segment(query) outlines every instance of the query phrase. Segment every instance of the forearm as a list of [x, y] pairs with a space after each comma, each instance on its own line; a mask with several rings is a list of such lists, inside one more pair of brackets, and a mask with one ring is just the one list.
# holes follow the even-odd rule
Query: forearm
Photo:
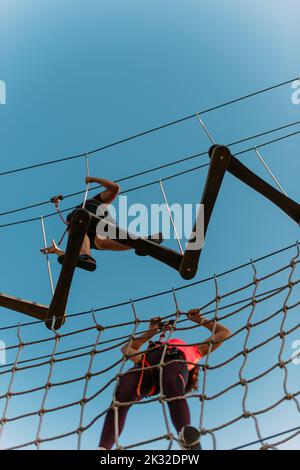
[[222, 324], [213, 320], [202, 319], [201, 321], [197, 321], [200, 325], [204, 327], [210, 331], [215, 333], [216, 334], [225, 332], [229, 332], [229, 330]]
[[137, 350], [135, 351], [139, 351], [143, 345], [153, 337], [153, 336], [157, 333], [151, 330], [148, 330], [148, 331], [144, 333], [138, 338], [132, 341], [130, 345], [131, 348]]
[[94, 177], [92, 179], [94, 183], [98, 184], [103, 187], [110, 190], [114, 190], [119, 188], [119, 185], [116, 183], [105, 179]]
[[133, 341], [126, 343], [124, 347], [122, 348], [122, 352], [125, 354], [133, 354], [139, 351], [145, 343], [151, 339], [156, 333], [155, 331], [149, 330], [141, 335], [139, 338], [133, 340]]

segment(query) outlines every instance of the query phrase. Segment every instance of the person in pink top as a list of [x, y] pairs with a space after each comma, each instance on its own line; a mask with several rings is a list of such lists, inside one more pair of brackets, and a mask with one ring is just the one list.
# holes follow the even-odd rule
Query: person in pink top
[[[178, 398], [177, 400], [167, 401], [172, 422], [179, 436], [179, 443], [182, 449], [189, 450], [200, 450], [200, 431], [191, 425], [190, 413], [185, 394], [197, 389], [199, 370], [198, 362], [210, 352], [216, 350], [231, 334], [230, 330], [220, 323], [205, 319], [201, 315], [199, 309], [192, 309], [187, 312], [188, 318], [211, 332], [211, 336], [199, 344], [189, 345], [180, 338], [173, 338], [167, 341], [161, 341], [164, 331], [160, 337], [159, 341], [154, 342], [150, 341], [162, 328], [166, 329], [166, 324], [162, 324], [160, 317], [151, 319], [148, 330], [132, 341], [127, 343], [121, 350], [124, 355], [135, 364], [133, 368], [120, 376], [115, 398], [120, 403], [134, 402], [157, 394], [161, 392], [166, 398]], [[99, 445], [99, 450], [111, 450], [115, 442], [115, 411], [110, 407], [105, 419]], [[118, 430], [120, 435], [124, 427], [130, 404], [118, 407]], [[141, 353], [141, 347], [149, 341], [148, 348]], [[162, 369], [162, 390], [160, 390], [160, 373]], [[160, 364], [163, 359], [165, 366], [161, 368]]]

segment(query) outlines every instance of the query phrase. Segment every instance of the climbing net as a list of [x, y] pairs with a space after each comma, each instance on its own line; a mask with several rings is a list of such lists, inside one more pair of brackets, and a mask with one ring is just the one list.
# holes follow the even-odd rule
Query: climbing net
[[[68, 315], [68, 321], [61, 333], [45, 328], [44, 322], [34, 321], [0, 327], [0, 445], [1, 449], [93, 449], [97, 447], [102, 424], [108, 409], [114, 409], [115, 445], [117, 449], [177, 449], [179, 444], [168, 414], [168, 402], [184, 398], [188, 400], [193, 424], [200, 430], [202, 449], [282, 449], [299, 448], [300, 427], [299, 422], [299, 330], [300, 324], [297, 314], [300, 302], [298, 269], [300, 256], [299, 244], [290, 246], [211, 277], [143, 297]], [[187, 318], [187, 309], [199, 307], [202, 315], [214, 322], [220, 321], [233, 332], [216, 351], [212, 352], [212, 342], [208, 342], [208, 353], [199, 365], [201, 371], [198, 392], [187, 393], [184, 397], [167, 398], [162, 387], [163, 355], [159, 365], [160, 393], [150, 398], [130, 403], [119, 403], [115, 397], [120, 378], [128, 368], [128, 359], [120, 350], [148, 329], [149, 320], [155, 316], [174, 321], [166, 339], [180, 337], [192, 346], [204, 341], [208, 331]], [[88, 158], [103, 151], [184, 122], [198, 120], [211, 144], [215, 141], [201, 118], [207, 114], [278, 89], [294, 82], [295, 78], [167, 123], [83, 153], [1, 172], [0, 177], [81, 158], [85, 159], [87, 177], [89, 173]], [[259, 149], [300, 135], [298, 120], [226, 144], [230, 148], [272, 135], [269, 140], [235, 152], [235, 157], [255, 152], [281, 193], [286, 193], [264, 160]], [[207, 157], [206, 150], [120, 178], [116, 182], [127, 181], [175, 166]], [[124, 190], [123, 194], [158, 184], [166, 201], [162, 182], [208, 167], [210, 163], [202, 159], [200, 164]], [[46, 245], [44, 219], [56, 216], [56, 212], [2, 223], [0, 229], [41, 220], [44, 240]], [[132, 405], [123, 434], [118, 438], [118, 407]], [[48, 200], [1, 212], [1, 217], [49, 205]], [[65, 199], [84, 195], [85, 202], [89, 191], [96, 190], [87, 184], [87, 189], [64, 195]], [[53, 286], [50, 268], [48, 263], [51, 291]], [[73, 206], [60, 211], [69, 213]], [[197, 299], [197, 305], [191, 303], [191, 299]], [[288, 130], [286, 135], [277, 134]]]
[[[68, 320], [71, 325], [68, 331], [61, 334], [46, 330], [43, 323], [36, 321], [2, 327], [1, 336], [6, 342], [6, 357], [14, 359], [0, 367], [1, 445], [3, 449], [96, 448], [103, 420], [111, 405], [115, 411], [129, 403], [117, 403], [116, 388], [121, 375], [129, 368], [127, 358], [119, 352], [123, 346], [147, 330], [149, 319], [163, 310], [162, 320], [174, 320], [173, 326], [167, 335], [167, 341], [171, 336], [183, 338], [190, 345], [200, 343], [207, 334], [201, 326], [190, 321], [184, 313], [194, 305], [189, 305], [190, 294], [197, 295], [202, 315], [215, 321], [221, 321], [233, 332], [216, 352], [211, 353], [211, 342], [208, 354], [199, 364], [201, 370], [198, 391], [186, 394], [193, 422], [201, 430], [201, 442], [204, 449], [270, 449], [299, 447], [300, 421], [298, 353], [291, 348], [300, 335], [299, 310], [300, 306], [299, 275], [300, 246], [296, 244], [209, 278], [145, 297], [70, 315]], [[161, 389], [159, 395], [130, 403], [132, 407], [124, 432], [118, 440], [118, 420], [115, 412], [115, 444], [118, 449], [178, 448], [177, 440], [168, 415], [167, 402], [183, 398], [167, 398]], [[37, 340], [26, 341], [28, 329], [33, 330]], [[124, 333], [115, 336], [115, 328]], [[159, 366], [161, 372], [164, 366], [163, 359]], [[80, 328], [75, 326], [80, 318]]]

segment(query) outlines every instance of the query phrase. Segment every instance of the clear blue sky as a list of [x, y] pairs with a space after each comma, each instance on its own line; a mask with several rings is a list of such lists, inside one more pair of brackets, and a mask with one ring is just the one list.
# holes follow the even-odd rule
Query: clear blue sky
[[[213, 0], [207, 3], [194, 0], [106, 1], [2, 0], [0, 4], [0, 78], [7, 84], [7, 104], [0, 107], [1, 137], [1, 171], [84, 152], [122, 138], [296, 76], [300, 73], [298, 60], [299, 28], [296, 14], [299, 6], [296, 0], [281, 2], [251, 0]], [[227, 175], [210, 226], [196, 281], [294, 242], [298, 237], [298, 227], [277, 208]], [[176, 272], [148, 258], [134, 257], [132, 253], [98, 253], [98, 271], [92, 275], [78, 270], [75, 277], [68, 310], [73, 313], [139, 297], [185, 284]], [[209, 142], [195, 119], [94, 155], [90, 162], [92, 174], [115, 179], [209, 149]], [[45, 261], [39, 252], [43, 239], [39, 222], [1, 229], [1, 291], [47, 304], [50, 297]], [[227, 143], [298, 120], [300, 107], [291, 102], [292, 90], [289, 85], [275, 91], [207, 115], [204, 120], [218, 142]], [[73, 161], [2, 177], [0, 186], [1, 212], [49, 199], [53, 194], [74, 192], [84, 188], [84, 160]], [[290, 196], [300, 201], [298, 149], [299, 136], [261, 149], [262, 154]], [[160, 407], [156, 404], [139, 407], [130, 415], [121, 443], [125, 445], [165, 433]], [[164, 185], [170, 202], [199, 202], [206, 174], [203, 169], [169, 181]], [[222, 423], [241, 413], [242, 388], [207, 406], [205, 427]], [[283, 371], [253, 386], [249, 408], [259, 409], [275, 401], [282, 393]], [[294, 405], [289, 403], [262, 418], [264, 434], [284, 430], [300, 423]], [[76, 408], [46, 416], [42, 430], [43, 438], [74, 429], [78, 423], [80, 410]], [[34, 439], [37, 426], [37, 417], [11, 423], [5, 429], [2, 447]], [[217, 434], [219, 448], [229, 448], [255, 439], [254, 426], [249, 420]], [[204, 304], [213, 294], [213, 283], [199, 288], [188, 289], [179, 294], [182, 310]], [[137, 305], [140, 318], [173, 313], [174, 307], [170, 296]], [[42, 396], [39, 392], [12, 399], [8, 415], [13, 416], [40, 408]], [[82, 383], [51, 391], [46, 405], [50, 407], [78, 399], [82, 391]], [[203, 158], [126, 182], [121, 186], [124, 190], [208, 161]], [[46, 382], [47, 367], [18, 374], [13, 389], [20, 390]], [[236, 381], [241, 361], [218, 371], [211, 379], [211, 392]], [[88, 358], [56, 365], [55, 380], [73, 377], [86, 370]], [[279, 342], [249, 359], [253, 375], [275, 361]], [[130, 308], [126, 307], [97, 313], [98, 322], [105, 325], [132, 320]], [[129, 202], [162, 203], [158, 185], [129, 193]], [[251, 269], [224, 279], [219, 288], [224, 292], [250, 282]], [[1, 217], [1, 224], [50, 213], [53, 207], [47, 206]], [[222, 347], [211, 360], [217, 363], [242, 348], [244, 335]], [[60, 350], [92, 343], [96, 336], [88, 333], [63, 339]], [[111, 388], [88, 407], [85, 423], [107, 406], [111, 396]], [[83, 448], [96, 448], [101, 421], [91, 428], [83, 438]], [[49, 336], [43, 325], [22, 329], [24, 338], [28, 341]], [[57, 217], [46, 220], [47, 237], [59, 239], [63, 227]], [[267, 175], [253, 152], [243, 156], [243, 162], [267, 179]], [[110, 353], [100, 354], [95, 363], [95, 371], [118, 359], [118, 349]], [[91, 325], [90, 316], [66, 322], [63, 333]], [[28, 320], [15, 313], [1, 309], [1, 326]], [[42, 346], [25, 348], [22, 357], [51, 353], [51, 342]], [[74, 448], [76, 437], [45, 444], [42, 448]], [[265, 273], [288, 262], [289, 253], [261, 266]], [[91, 381], [91, 391], [99, 389], [112, 375], [112, 371]], [[104, 333], [105, 340], [128, 333], [129, 329], [115, 328]], [[265, 323], [252, 337], [254, 344], [271, 332]], [[292, 389], [299, 390], [299, 372], [295, 366], [290, 372]], [[198, 425], [200, 408], [198, 400], [191, 400], [193, 422]], [[266, 290], [286, 283], [286, 272], [267, 284]], [[7, 330], [0, 338], [13, 345], [17, 339], [15, 330]], [[282, 299], [275, 298], [259, 315], [265, 315], [280, 306]], [[245, 323], [245, 316], [226, 323], [233, 331]], [[191, 335], [181, 334], [186, 339], [204, 338], [206, 333], [193, 330]], [[6, 374], [1, 381], [1, 393], [5, 393], [9, 378]], [[52, 260], [53, 276], [57, 278], [60, 267]], [[81, 202], [81, 197], [66, 201], [66, 207]], [[286, 340], [287, 356], [291, 353], [291, 337]], [[236, 151], [252, 146], [251, 142], [235, 147]], [[14, 362], [14, 350], [8, 353], [8, 362]], [[156, 443], [157, 448], [166, 447], [166, 442]], [[277, 333], [280, 322], [271, 325]], [[204, 444], [210, 449], [211, 442], [207, 439]], [[256, 144], [269, 139], [256, 139]], [[299, 448], [299, 443], [288, 444]]]

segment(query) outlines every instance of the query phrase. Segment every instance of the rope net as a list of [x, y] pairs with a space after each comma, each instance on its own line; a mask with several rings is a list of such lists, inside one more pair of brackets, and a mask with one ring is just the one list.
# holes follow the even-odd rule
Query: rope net
[[[300, 388], [297, 355], [293, 345], [299, 337], [300, 322], [299, 317], [299, 268], [300, 250], [297, 244], [207, 279], [141, 298], [70, 315], [61, 335], [47, 330], [42, 322], [34, 321], [1, 327], [1, 337], [6, 343], [7, 362], [0, 367], [0, 433], [2, 449], [96, 449], [104, 418], [111, 405], [115, 412], [115, 446], [120, 449], [178, 449], [178, 437], [172, 426], [166, 402], [183, 397], [167, 398], [161, 386], [159, 395], [133, 402], [124, 431], [118, 439], [118, 408], [129, 404], [116, 402], [116, 391], [119, 379], [132, 365], [120, 351], [123, 346], [147, 330], [150, 318], [159, 314], [163, 320], [174, 320], [174, 325], [167, 334], [166, 341], [172, 337], [184, 339], [189, 345], [200, 344], [207, 336], [207, 330], [188, 319], [185, 312], [190, 308], [200, 307], [203, 317], [222, 322], [232, 333], [217, 350], [211, 353], [212, 342], [207, 355], [200, 363], [199, 391], [185, 394], [191, 411], [192, 423], [201, 431], [201, 444], [204, 449], [284, 449], [299, 448], [300, 438], [299, 418], [300, 408], [299, 402]], [[197, 292], [198, 306], [190, 305], [188, 297]], [[159, 366], [161, 379], [164, 365], [163, 355]], [[30, 340], [26, 340], [30, 330]]]

